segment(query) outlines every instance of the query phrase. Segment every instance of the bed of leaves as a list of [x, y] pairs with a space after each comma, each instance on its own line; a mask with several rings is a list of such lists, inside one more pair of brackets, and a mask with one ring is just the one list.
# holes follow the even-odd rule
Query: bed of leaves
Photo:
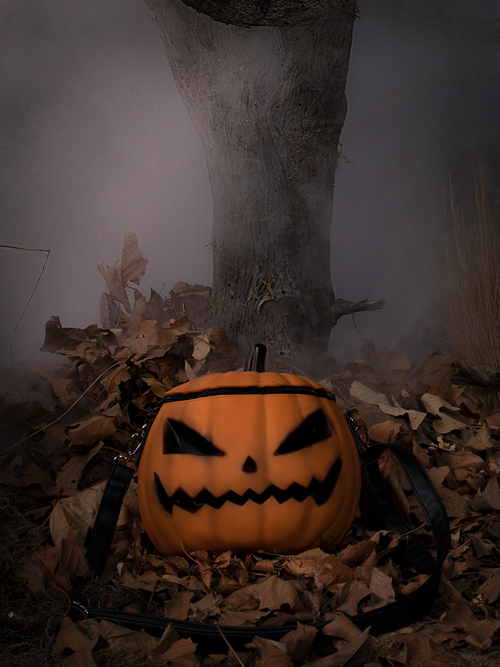
[[[209, 288], [178, 283], [166, 299], [153, 291], [148, 300], [137, 291], [132, 306], [124, 288], [139, 282], [145, 266], [134, 236], [129, 234], [121, 260], [112, 267], [100, 267], [109, 288], [101, 303], [106, 327], [64, 328], [55, 316], [47, 324], [44, 349], [65, 356], [65, 363], [33, 365], [17, 371], [16, 386], [22, 395], [5, 395], [0, 418], [2, 442], [0, 512], [2, 582], [0, 608], [2, 665], [66, 664], [70, 667], [164, 665], [187, 667], [219, 665], [333, 667], [365, 665], [432, 667], [439, 665], [493, 664], [497, 658], [500, 629], [500, 487], [500, 413], [493, 396], [464, 384], [464, 373], [449, 356], [436, 351], [415, 370], [404, 357], [366, 340], [359, 358], [322, 382], [335, 392], [341, 409], [352, 409], [373, 442], [397, 442], [411, 450], [425, 466], [446, 506], [452, 532], [452, 549], [444, 566], [440, 595], [430, 614], [411, 626], [379, 638], [359, 630], [348, 618], [411, 593], [424, 579], [400, 565], [394, 555], [399, 535], [386, 531], [362, 501], [354, 526], [339, 551], [330, 555], [315, 549], [301, 554], [216, 554], [199, 551], [168, 559], [157, 554], [141, 528], [134, 481], [124, 502], [107, 568], [100, 581], [89, 581], [80, 600], [87, 605], [115, 608], [213, 624], [224, 634], [224, 626], [297, 624], [297, 628], [278, 643], [256, 637], [243, 651], [199, 652], [192, 639], [180, 639], [170, 624], [161, 638], [122, 628], [106, 621], [83, 620], [75, 624], [67, 615], [74, 580], [88, 575], [84, 544], [115, 455], [128, 451], [130, 441], [167, 390], [201, 374], [240, 368], [242, 363], [220, 328], [202, 329], [208, 310]], [[433, 537], [403, 475], [389, 456], [380, 465], [399, 507], [432, 550]], [[313, 621], [327, 621], [320, 649]], [[274, 370], [294, 372], [283, 364]]]

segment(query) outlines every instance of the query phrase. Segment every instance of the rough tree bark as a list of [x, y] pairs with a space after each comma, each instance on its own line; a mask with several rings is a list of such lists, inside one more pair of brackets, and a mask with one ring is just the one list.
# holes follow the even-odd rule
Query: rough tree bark
[[[248, 350], [255, 342], [265, 342], [274, 356], [297, 359], [302, 368], [313, 374], [326, 363], [330, 330], [342, 314], [382, 307], [383, 301], [353, 303], [335, 299], [331, 283], [330, 260], [330, 232], [339, 137], [346, 113], [345, 89], [357, 0], [253, 0], [164, 0], [144, 0], [157, 24], [178, 87], [203, 141], [214, 201], [212, 306], [214, 321], [225, 328], [233, 342]], [[217, 21], [200, 12], [211, 12]]]

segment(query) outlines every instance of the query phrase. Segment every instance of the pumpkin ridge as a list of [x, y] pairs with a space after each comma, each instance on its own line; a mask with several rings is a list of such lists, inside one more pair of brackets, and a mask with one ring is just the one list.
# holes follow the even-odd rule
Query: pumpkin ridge
[[318, 507], [324, 504], [330, 499], [336, 486], [342, 466], [342, 460], [340, 457], [332, 466], [326, 477], [321, 483], [314, 475], [306, 488], [298, 482], [293, 483], [286, 489], [281, 489], [273, 484], [266, 488], [263, 492], [259, 493], [250, 488], [243, 494], [238, 494], [231, 490], [217, 497], [205, 488], [193, 498], [181, 488], [177, 489], [171, 497], [167, 494], [157, 474], [154, 472], [154, 491], [160, 505], [167, 515], [171, 516], [174, 505], [194, 515], [204, 504], [218, 510], [227, 502], [240, 506], [250, 501], [261, 505], [272, 497], [282, 504], [293, 498], [301, 503], [308, 497], [312, 498]]

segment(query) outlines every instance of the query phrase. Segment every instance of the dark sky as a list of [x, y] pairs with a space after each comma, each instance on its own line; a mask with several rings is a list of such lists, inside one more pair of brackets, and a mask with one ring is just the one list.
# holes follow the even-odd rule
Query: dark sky
[[[46, 319], [58, 314], [64, 326], [84, 326], [99, 321], [99, 297], [105, 286], [96, 264], [112, 264], [120, 255], [125, 231], [134, 231], [149, 265], [141, 288], [170, 289], [176, 281], [211, 283], [210, 241], [212, 205], [203, 149], [173, 83], [159, 37], [141, 0], [3, 0], [0, 4], [0, 104], [2, 171], [0, 178], [1, 244], [52, 249], [43, 278], [16, 334], [14, 357], [20, 359], [39, 356]], [[337, 298], [386, 298], [385, 310], [355, 316], [363, 336], [395, 348], [418, 361], [421, 355], [439, 346], [440, 325], [436, 307], [440, 285], [444, 191], [450, 171], [463, 184], [470, 170], [470, 151], [481, 147], [492, 181], [500, 174], [500, 3], [494, 0], [365, 0], [356, 26], [347, 93], [349, 109], [341, 141], [346, 160], [338, 170], [332, 231], [332, 279]], [[3, 325], [0, 340], [0, 360], [7, 360], [10, 335], [38, 276], [44, 254], [4, 249], [0, 256]], [[350, 318], [344, 318], [332, 333], [332, 352], [341, 358], [353, 357], [359, 351], [359, 336]]]

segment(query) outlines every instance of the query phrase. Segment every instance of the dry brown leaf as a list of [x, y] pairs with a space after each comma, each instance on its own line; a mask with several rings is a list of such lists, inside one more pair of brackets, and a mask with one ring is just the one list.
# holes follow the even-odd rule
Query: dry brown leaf
[[159, 398], [163, 398], [168, 390], [168, 388], [163, 384], [155, 378], [144, 378], [145, 383], [148, 385], [153, 392], [155, 396]]
[[339, 556], [341, 563], [350, 567], [356, 565], [362, 561], [371, 553], [376, 549], [376, 543], [372, 540], [363, 540], [363, 541], [350, 545], [341, 552]]
[[221, 612], [219, 605], [221, 601], [221, 596], [216, 596], [211, 592], [206, 595], [196, 602], [190, 604], [191, 614], [190, 619], [196, 622], [205, 622], [210, 618], [216, 617], [217, 618], [220, 616]]
[[468, 424], [460, 421], [444, 413], [440, 413], [439, 419], [432, 422], [432, 425], [435, 431], [441, 434], [446, 434], [456, 430], [462, 430], [467, 428]]
[[100, 379], [100, 383], [106, 390], [109, 395], [119, 393], [119, 384], [131, 379], [131, 376], [128, 368], [124, 362]]
[[491, 646], [494, 636], [500, 628], [500, 622], [489, 618], [477, 619], [467, 605], [461, 602], [458, 602], [453, 604], [449, 610], [442, 616], [435, 629], [445, 633], [453, 632], [459, 629], [463, 634], [459, 637], [478, 649], [485, 650]]
[[486, 465], [485, 461], [479, 456], [471, 452], [465, 451], [457, 451], [453, 452], [449, 451], [447, 452], [442, 452], [441, 455], [442, 459], [449, 465], [452, 470], [461, 469], [469, 469], [475, 471], [482, 470]]
[[462, 496], [444, 486], [440, 486], [437, 490], [442, 500], [449, 518], [455, 517], [459, 518], [463, 518], [470, 515], [470, 499], [466, 496]]
[[286, 648], [284, 644], [276, 642], [256, 636], [252, 640], [259, 652], [260, 658], [255, 663], [255, 667], [293, 667], [293, 664], [286, 652]]
[[177, 631], [173, 625], [169, 623], [166, 627], [162, 635], [156, 644], [152, 651], [156, 655], [162, 655], [171, 648], [173, 644], [179, 641], [179, 635]]
[[459, 408], [452, 405], [439, 396], [434, 394], [428, 393], [424, 393], [420, 398], [427, 412], [437, 416], [441, 416], [441, 410], [444, 408], [451, 411], [459, 412]]
[[32, 484], [38, 484], [44, 490], [51, 486], [51, 480], [41, 468], [34, 463], [32, 463], [29, 468], [27, 472], [23, 475], [20, 481], [22, 486], [29, 486]]
[[490, 430], [486, 422], [484, 422], [479, 431], [468, 441], [467, 446], [477, 451], [483, 451], [490, 448], [494, 448], [498, 445], [492, 439]]
[[280, 641], [285, 645], [287, 654], [292, 660], [296, 661], [304, 659], [309, 653], [313, 642], [317, 634], [318, 630], [312, 626], [298, 623], [296, 629], [283, 636]]
[[435, 350], [432, 354], [425, 358], [421, 365], [416, 369], [412, 375], [412, 380], [427, 384], [431, 386], [436, 384], [447, 383], [451, 374], [455, 371], [455, 360], [451, 355], [447, 355]]
[[325, 586], [329, 586], [333, 583], [340, 583], [352, 580], [354, 575], [352, 569], [341, 562], [339, 558], [333, 554], [322, 554], [315, 559], [314, 578], [314, 582], [317, 589], [320, 590]]
[[395, 443], [395, 436], [400, 432], [401, 424], [392, 420], [388, 420], [381, 423], [376, 423], [368, 429], [368, 435], [371, 441], [379, 443]]
[[457, 665], [457, 656], [441, 647], [430, 638], [423, 634], [419, 633], [399, 633], [394, 635], [394, 641], [399, 640], [403, 642], [404, 648], [394, 659], [402, 663], [407, 667], [439, 667], [443, 665]]
[[210, 353], [211, 349], [210, 343], [208, 337], [205, 333], [192, 333], [191, 336], [193, 343], [193, 350], [192, 357], [197, 360], [201, 360], [206, 358], [206, 356]]
[[500, 412], [497, 412], [487, 417], [485, 421], [490, 428], [496, 430], [500, 430]]
[[123, 280], [120, 261], [118, 260], [111, 266], [106, 266], [103, 264], [98, 264], [97, 268], [104, 278], [110, 296], [124, 307], [127, 313], [131, 312], [130, 302], [127, 294], [125, 290], [125, 284]]
[[[57, 655], [61, 655], [68, 650], [75, 652], [64, 661], [71, 667], [97, 667], [92, 655], [92, 650], [98, 642], [99, 638], [97, 630], [99, 626], [95, 621], [85, 621], [77, 626], [68, 617], [64, 617], [61, 623], [57, 638], [51, 651]], [[88, 636], [81, 631], [87, 629]]]
[[55, 377], [50, 377], [46, 379], [48, 379], [51, 387], [55, 395], [59, 398], [73, 398], [81, 393], [78, 390], [72, 379], [61, 378]]
[[309, 667], [342, 667], [347, 664], [351, 667], [363, 667], [369, 663], [373, 654], [373, 639], [369, 634], [369, 628], [364, 631], [355, 639], [351, 641], [335, 653], [331, 655], [319, 659], [309, 663]]
[[81, 544], [84, 544], [89, 527], [93, 525], [104, 486], [104, 482], [76, 495], [61, 499], [56, 504], [50, 516], [49, 525], [52, 538], [56, 546], [61, 546], [62, 540], [68, 536], [71, 530], [77, 530], [79, 534]]
[[186, 360], [184, 364], [184, 368], [186, 375], [188, 381], [196, 380], [197, 376], [190, 364]]
[[72, 447], [92, 447], [97, 441], [110, 439], [115, 435], [117, 426], [113, 419], [103, 415], [95, 415], [81, 422], [74, 427], [69, 427], [67, 431]]
[[56, 478], [56, 486], [62, 487], [64, 489], [76, 489], [78, 486], [84, 469], [88, 462], [100, 451], [104, 444], [104, 442], [100, 441], [85, 455], [72, 455], [70, 458], [59, 471]]
[[407, 358], [400, 354], [390, 350], [370, 339], [364, 340], [361, 354], [358, 358], [358, 361], [363, 361], [370, 365], [377, 371], [392, 370], [396, 370], [407, 371], [411, 369], [411, 363]]
[[170, 593], [171, 599], [166, 602], [164, 613], [164, 617], [182, 620], [186, 620], [190, 606], [190, 601], [194, 594], [192, 591], [177, 591], [173, 590], [168, 593]]
[[287, 606], [292, 612], [301, 609], [300, 599], [295, 589], [291, 583], [278, 578], [277, 576], [271, 576], [262, 583], [255, 587], [254, 596], [260, 601], [259, 610], [268, 609], [272, 610]]
[[[69, 578], [69, 584], [77, 578], [89, 576], [90, 572], [86, 561], [79, 547], [74, 544], [74, 536], [71, 535], [67, 538], [62, 540], [61, 545], [61, 553], [58, 567], [55, 574]], [[70, 590], [70, 584], [65, 590]]]
[[395, 593], [392, 585], [392, 581], [391, 577], [385, 574], [379, 568], [373, 568], [369, 588], [371, 594], [367, 601], [366, 610], [376, 609], [387, 605], [395, 600]]
[[151, 570], [148, 570], [141, 575], [137, 575], [135, 572], [131, 572], [123, 567], [119, 571], [121, 583], [128, 588], [145, 590], [151, 592], [159, 592], [170, 587], [170, 581], [165, 577], [161, 577]]
[[344, 614], [339, 612], [334, 617], [322, 630], [323, 634], [343, 639], [348, 641], [352, 641], [360, 635], [362, 631]]
[[376, 405], [386, 414], [394, 416], [401, 416], [408, 415], [410, 422], [410, 426], [415, 431], [427, 415], [425, 413], [414, 410], [407, 410], [399, 406], [393, 406], [385, 395], [372, 390], [358, 381], [354, 381], [351, 386], [350, 391], [351, 395], [371, 405]]
[[125, 232], [124, 245], [121, 258], [121, 268], [123, 283], [125, 284], [130, 281], [139, 286], [140, 284], [140, 279], [144, 274], [146, 269], [146, 265], [148, 261], [144, 259], [138, 245], [137, 237], [135, 233]]
[[350, 616], [356, 615], [358, 611], [358, 605], [361, 600], [369, 596], [371, 592], [367, 585], [361, 581], [355, 580], [356, 581], [347, 582], [344, 586], [340, 599], [341, 604], [337, 607], [337, 611], [342, 612]]
[[154, 637], [144, 631], [134, 631], [108, 621], [102, 620], [99, 625], [99, 633], [101, 637], [107, 641], [110, 647], [115, 647], [121, 645], [129, 645], [135, 648], [142, 648], [148, 651], [152, 651], [158, 644], [158, 640]]
[[496, 475], [491, 475], [484, 490], [478, 489], [475, 496], [471, 502], [470, 506], [473, 511], [479, 511], [500, 510], [500, 488], [498, 483], [498, 479]]
[[[105, 485], [107, 480], [103, 480], [93, 486], [67, 498], [63, 498], [57, 501], [50, 516], [49, 522], [50, 532], [55, 545], [60, 547], [62, 539], [67, 538], [71, 530], [76, 530], [78, 534], [77, 544], [84, 544], [89, 528], [93, 525]], [[132, 482], [126, 495], [118, 519], [118, 527], [127, 523], [129, 510], [138, 515], [137, 484]]]
[[481, 595], [483, 599], [487, 604], [491, 604], [497, 601], [500, 597], [500, 569], [497, 569], [477, 590], [477, 595]]
[[445, 401], [450, 404], [454, 404], [458, 405], [460, 403], [459, 398], [465, 390], [465, 387], [458, 387], [448, 384], [441, 383], [433, 384], [427, 393], [431, 394], [438, 396]]
[[180, 639], [171, 646], [166, 652], [161, 655], [162, 659], [168, 662], [169, 667], [198, 667], [199, 661], [195, 654], [196, 650], [196, 644], [190, 639]]

